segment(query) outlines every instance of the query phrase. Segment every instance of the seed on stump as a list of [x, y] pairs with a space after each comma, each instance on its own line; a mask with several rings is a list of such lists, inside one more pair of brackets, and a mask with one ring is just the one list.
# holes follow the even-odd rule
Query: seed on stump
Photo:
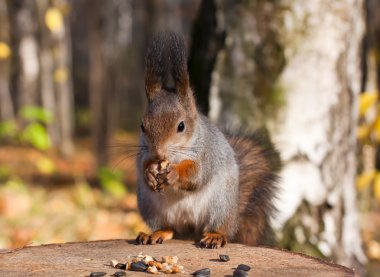
[[198, 270], [192, 273], [191, 275], [195, 276], [196, 277], [205, 277], [210, 276], [211, 272], [209, 268], [205, 268]]
[[220, 260], [224, 262], [228, 262], [230, 259], [228, 255], [224, 255], [223, 254], [219, 255]]
[[117, 263], [114, 267], [114, 268], [119, 269], [127, 270], [126, 269], [127, 265], [123, 263]]
[[133, 271], [138, 271], [142, 272], [146, 271], [148, 267], [144, 262], [141, 261], [137, 262], [131, 263], [131, 267], [130, 270]]
[[113, 275], [113, 276], [118, 277], [126, 276], [126, 272], [124, 271], [117, 271], [119, 272], [115, 272]]
[[233, 277], [246, 277], [248, 276], [248, 272], [243, 270], [238, 270], [237, 268], [233, 273]]
[[239, 270], [246, 271], [246, 272], [250, 270], [252, 268], [250, 266], [243, 264], [239, 264], [237, 268], [235, 269]]
[[88, 276], [93, 277], [101, 277], [106, 275], [108, 273], [104, 272], [93, 272]]

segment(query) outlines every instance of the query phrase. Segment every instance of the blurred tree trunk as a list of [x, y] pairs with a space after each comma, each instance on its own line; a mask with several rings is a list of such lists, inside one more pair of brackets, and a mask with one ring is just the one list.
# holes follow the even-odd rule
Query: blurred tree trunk
[[107, 117], [106, 103], [107, 101], [104, 89], [105, 83], [105, 54], [102, 34], [103, 34], [102, 18], [103, 2], [99, 0], [87, 0], [87, 6], [89, 13], [89, 71], [90, 69], [89, 78], [89, 88], [91, 111], [92, 133], [94, 141], [97, 160], [97, 166], [105, 166], [107, 162], [107, 157], [106, 144], [108, 140]]
[[365, 54], [369, 55], [373, 58], [375, 66], [376, 75], [376, 87], [378, 91], [380, 87], [380, 1], [376, 0], [365, 0], [366, 5], [367, 33], [366, 39], [367, 41], [367, 45]]
[[66, 0], [59, 1], [60, 7], [51, 5], [51, 1], [45, 0], [36, 1], [39, 13], [40, 33], [40, 58], [41, 70], [40, 75], [41, 87], [40, 91], [41, 97], [41, 102], [44, 109], [51, 112], [54, 116], [54, 123], [47, 126], [50, 135], [54, 145], [58, 147], [62, 156], [70, 156], [73, 152], [73, 114], [74, 110], [72, 77], [71, 70], [71, 36], [69, 23], [69, 18], [65, 15], [62, 7], [69, 4]]
[[[72, 70], [71, 61], [72, 56], [71, 49], [71, 33], [70, 29], [69, 18], [63, 15], [63, 22], [61, 31], [53, 32], [53, 39], [54, 43], [53, 48], [53, 58], [55, 70], [54, 73], [55, 88], [57, 97], [57, 107], [58, 115], [57, 119], [60, 124], [60, 143], [59, 145], [60, 151], [64, 156], [68, 156], [72, 154], [74, 149], [73, 140], [73, 125], [74, 121], [73, 116], [74, 111], [73, 98], [73, 87], [71, 74]], [[64, 0], [60, 1], [60, 5], [68, 6], [68, 1]]]
[[5, 2], [1, 0], [0, 5], [0, 42], [1, 46], [0, 61], [0, 120], [10, 120], [14, 119], [14, 111], [10, 91], [9, 76], [10, 78], [10, 56], [12, 55], [9, 41], [9, 23], [8, 10]]
[[38, 102], [38, 82], [40, 66], [39, 62], [38, 53], [39, 47], [37, 41], [37, 21], [33, 20], [36, 18], [36, 12], [35, 1], [27, 0], [7, 0], [10, 22], [11, 45], [15, 52], [12, 58], [12, 65], [14, 66], [12, 69], [12, 96], [17, 110], [25, 106], [36, 105]]
[[355, 154], [356, 142], [357, 102], [360, 86], [360, 48], [363, 35], [363, 0], [313, 1], [290, 0], [274, 1], [232, 1], [217, 1], [218, 28], [226, 29], [226, 37], [223, 50], [219, 52], [211, 83], [209, 116], [215, 121], [229, 125], [246, 125], [253, 128], [267, 126], [280, 151], [284, 165], [278, 204], [279, 214], [276, 224], [282, 226], [287, 222], [283, 235], [282, 245], [295, 250], [306, 249], [307, 253], [331, 257], [340, 263], [352, 266], [365, 262], [361, 241], [356, 203], [355, 185], [356, 161]]
[[[367, 30], [363, 50], [363, 60], [366, 62], [363, 64], [363, 68], [366, 73], [363, 79], [363, 91], [376, 91], [380, 97], [380, 1], [376, 0], [365, 0], [366, 8], [366, 22]], [[371, 168], [376, 168], [377, 171], [380, 171], [380, 145], [377, 143], [376, 147], [366, 148], [374, 152], [375, 157], [373, 161], [367, 161], [367, 163], [370, 163]], [[367, 205], [367, 207], [371, 205]], [[363, 160], [364, 163], [364, 157]]]
[[118, 49], [116, 43], [117, 22], [112, 19], [117, 18], [117, 10], [115, 1], [94, 1], [87, 1], [88, 8], [91, 12], [89, 18], [89, 44], [90, 54], [89, 59], [90, 71], [89, 80], [90, 98], [92, 121], [92, 128], [98, 167], [107, 165], [108, 159], [108, 142], [113, 131], [117, 125], [116, 120], [117, 105], [118, 101], [116, 89], [116, 62]]
[[39, 0], [37, 4], [39, 16], [40, 34], [40, 58], [41, 70], [40, 74], [41, 90], [40, 89], [42, 107], [47, 111], [51, 113], [54, 117], [55, 124], [48, 124], [47, 129], [50, 137], [54, 146], [58, 146], [60, 141], [59, 130], [59, 122], [57, 122], [56, 110], [56, 95], [54, 87], [54, 79], [53, 77], [54, 69], [52, 47], [50, 30], [46, 27], [45, 18], [46, 12], [49, 6], [49, 0]]
[[208, 101], [211, 82], [211, 76], [216, 60], [217, 54], [223, 46], [225, 37], [225, 29], [217, 25], [217, 12], [215, 0], [211, 0], [209, 1], [202, 1], [197, 17], [194, 22], [192, 33], [191, 45], [189, 59], [189, 68], [190, 82], [192, 85], [197, 98], [197, 102], [203, 113], [208, 113], [209, 109], [209, 101]]

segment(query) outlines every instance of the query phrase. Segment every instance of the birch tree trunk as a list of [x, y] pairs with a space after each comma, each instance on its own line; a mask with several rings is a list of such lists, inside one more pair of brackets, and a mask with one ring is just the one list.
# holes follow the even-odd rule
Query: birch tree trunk
[[60, 141], [59, 122], [55, 120], [57, 120], [56, 111], [56, 95], [54, 85], [54, 68], [52, 48], [52, 44], [51, 33], [47, 26], [46, 27], [45, 18], [46, 12], [49, 6], [49, 0], [43, 1], [37, 1], [37, 5], [39, 16], [39, 22], [41, 30], [40, 35], [40, 61], [41, 67], [40, 78], [41, 88], [40, 86], [41, 101], [42, 107], [47, 111], [54, 115], [55, 123], [53, 124], [48, 124], [46, 127], [48, 131], [49, 135], [52, 140], [52, 144], [55, 146], [59, 145]]
[[36, 15], [35, 3], [32, 1], [13, 0], [7, 2], [9, 8], [11, 33], [11, 40], [12, 48], [16, 50], [12, 58], [12, 63], [16, 67], [12, 70], [13, 88], [14, 88], [13, 99], [17, 110], [24, 106], [36, 105], [38, 98], [38, 80], [40, 67], [38, 55], [38, 44], [36, 39], [37, 27], [37, 23], [34, 19]]
[[[284, 166], [282, 172], [281, 191], [277, 205], [280, 212], [274, 225], [284, 227], [282, 245], [299, 251], [298, 245], [303, 245], [302, 250], [306, 248], [308, 253], [333, 258], [339, 263], [352, 266], [366, 262], [362, 249], [354, 185], [356, 169], [355, 149], [356, 145], [357, 99], [360, 88], [360, 48], [364, 29], [362, 0], [313, 1], [291, 0], [276, 1], [217, 1], [218, 28], [224, 28], [226, 32], [224, 48], [218, 55], [210, 90], [210, 118], [224, 125], [247, 125], [253, 128], [267, 126], [280, 151]], [[293, 237], [292, 243], [285, 240]]]
[[[73, 99], [73, 88], [71, 71], [71, 36], [69, 20], [67, 17], [63, 17], [63, 22], [61, 31], [56, 33], [53, 32], [54, 44], [54, 49], [55, 49], [53, 57], [55, 69], [54, 77], [55, 83], [55, 87], [57, 94], [57, 116], [60, 123], [60, 142], [59, 146], [61, 154], [68, 156], [72, 154], [74, 150], [73, 137], [73, 127], [74, 123], [73, 114], [74, 110]], [[68, 5], [68, 1], [62, 1], [61, 5]]]

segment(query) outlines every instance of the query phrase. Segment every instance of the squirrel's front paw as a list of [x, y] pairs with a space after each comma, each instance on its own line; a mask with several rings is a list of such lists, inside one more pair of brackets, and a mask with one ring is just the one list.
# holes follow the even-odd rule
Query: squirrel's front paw
[[149, 244], [154, 244], [158, 243], [161, 244], [165, 241], [173, 238], [173, 236], [174, 232], [170, 229], [166, 229], [168, 230], [158, 230], [149, 235], [143, 232], [140, 232], [137, 237], [136, 240], [137, 243], [146, 245]]
[[160, 184], [158, 179], [157, 176], [159, 172], [157, 163], [151, 163], [145, 170], [145, 178], [146, 182], [151, 189], [155, 191], [156, 191], [160, 188], [159, 187]]
[[217, 248], [224, 247], [227, 242], [226, 236], [220, 233], [216, 232], [206, 232], [200, 242], [200, 247], [203, 248], [213, 248], [211, 249]]
[[[157, 175], [156, 179], [159, 184], [160, 188], [160, 189], [164, 189], [164, 186], [171, 186], [178, 182], [179, 176], [178, 172], [177, 167], [175, 164], [171, 164], [166, 168], [165, 172], [161, 172]], [[163, 185], [163, 187], [160, 186]]]
[[166, 178], [166, 182], [168, 185], [172, 185], [178, 182], [179, 178], [179, 174], [177, 168], [178, 167], [174, 164], [172, 164], [168, 166], [167, 171]]

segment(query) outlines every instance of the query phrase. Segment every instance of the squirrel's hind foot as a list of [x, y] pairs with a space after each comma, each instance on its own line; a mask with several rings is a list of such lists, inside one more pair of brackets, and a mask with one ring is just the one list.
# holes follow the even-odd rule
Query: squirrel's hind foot
[[147, 245], [148, 244], [157, 244], [157, 243], [161, 244], [165, 241], [173, 238], [173, 231], [171, 230], [157, 230], [150, 235], [146, 234], [147, 233], [141, 232], [139, 233], [136, 239], [136, 242], [139, 244]]
[[225, 246], [227, 242], [226, 236], [220, 233], [216, 232], [206, 232], [203, 236], [203, 237], [200, 241], [200, 247], [203, 248], [211, 248], [213, 249], [220, 248]]

